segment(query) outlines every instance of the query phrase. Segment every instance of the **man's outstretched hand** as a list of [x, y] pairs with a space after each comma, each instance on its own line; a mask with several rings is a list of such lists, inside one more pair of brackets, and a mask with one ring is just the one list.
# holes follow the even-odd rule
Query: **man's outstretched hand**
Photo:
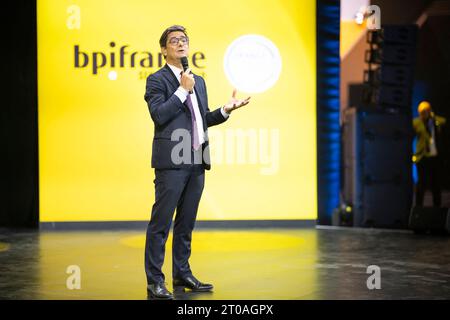
[[234, 88], [232, 96], [228, 103], [224, 106], [224, 111], [227, 113], [231, 113], [232, 111], [248, 104], [251, 97], [250, 96], [245, 99], [242, 100], [236, 99], [236, 96], [237, 90], [235, 89]]

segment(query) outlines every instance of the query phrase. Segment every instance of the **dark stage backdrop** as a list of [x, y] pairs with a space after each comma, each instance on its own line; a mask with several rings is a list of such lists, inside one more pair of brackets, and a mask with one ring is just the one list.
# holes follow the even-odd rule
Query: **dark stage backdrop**
[[37, 107], [36, 18], [36, 8], [35, 1], [18, 0], [8, 4], [2, 5], [2, 64], [3, 92], [2, 96], [0, 128], [1, 132], [1, 152], [0, 163], [1, 167], [0, 216], [0, 226], [15, 227], [38, 227], [38, 178]]

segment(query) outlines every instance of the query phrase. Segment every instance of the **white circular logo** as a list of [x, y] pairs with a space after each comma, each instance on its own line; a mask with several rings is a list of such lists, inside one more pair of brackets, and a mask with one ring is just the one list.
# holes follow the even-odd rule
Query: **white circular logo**
[[260, 93], [265, 91], [272, 87], [278, 80], [281, 70], [282, 63], [278, 48], [267, 38], [263, 36], [250, 34], [239, 37], [230, 44], [226, 51], [224, 59], [224, 68], [226, 76], [231, 83], [237, 90], [249, 93]]

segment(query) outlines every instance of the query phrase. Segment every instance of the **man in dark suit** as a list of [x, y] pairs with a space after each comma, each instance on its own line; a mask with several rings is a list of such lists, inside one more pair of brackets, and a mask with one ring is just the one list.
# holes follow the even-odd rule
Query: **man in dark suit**
[[152, 148], [152, 166], [155, 170], [155, 202], [152, 208], [151, 219], [147, 228], [145, 251], [145, 269], [148, 283], [147, 290], [152, 298], [171, 299], [174, 295], [165, 287], [165, 277], [161, 270], [164, 261], [165, 247], [175, 208], [177, 212], [174, 223], [172, 252], [173, 260], [172, 272], [174, 290], [212, 291], [213, 286], [199, 281], [193, 275], [188, 261], [191, 253], [191, 238], [195, 223], [199, 203], [204, 185], [205, 171], [210, 169], [208, 138], [206, 128], [217, 125], [226, 121], [232, 111], [249, 103], [249, 98], [242, 100], [235, 99], [235, 90], [230, 101], [222, 107], [213, 111], [209, 111], [204, 78], [190, 73], [189, 68], [185, 73], [180, 59], [189, 55], [189, 41], [185, 27], [175, 25], [166, 29], [160, 39], [161, 51], [166, 60], [165, 66], [147, 78], [145, 98], [154, 124], [154, 136]]
[[428, 101], [422, 101], [418, 107], [419, 117], [413, 119], [413, 127], [417, 138], [416, 143], [416, 151], [412, 160], [416, 163], [418, 175], [418, 179], [416, 187], [416, 206], [423, 206], [425, 190], [429, 184], [433, 195], [433, 206], [437, 207], [441, 207], [441, 178], [442, 172], [441, 155], [443, 147], [440, 142], [442, 127], [447, 123], [445, 118], [434, 114], [431, 105]]

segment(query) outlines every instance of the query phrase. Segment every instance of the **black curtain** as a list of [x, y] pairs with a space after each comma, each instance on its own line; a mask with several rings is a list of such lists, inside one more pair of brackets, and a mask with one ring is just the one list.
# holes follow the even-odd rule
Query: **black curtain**
[[37, 228], [39, 223], [38, 170], [38, 133], [37, 110], [37, 48], [36, 25], [36, 1], [18, 0], [2, 6], [2, 67], [3, 87], [4, 91], [2, 95], [0, 128], [1, 132], [1, 146], [0, 219], [0, 226], [7, 227], [14, 227]]

